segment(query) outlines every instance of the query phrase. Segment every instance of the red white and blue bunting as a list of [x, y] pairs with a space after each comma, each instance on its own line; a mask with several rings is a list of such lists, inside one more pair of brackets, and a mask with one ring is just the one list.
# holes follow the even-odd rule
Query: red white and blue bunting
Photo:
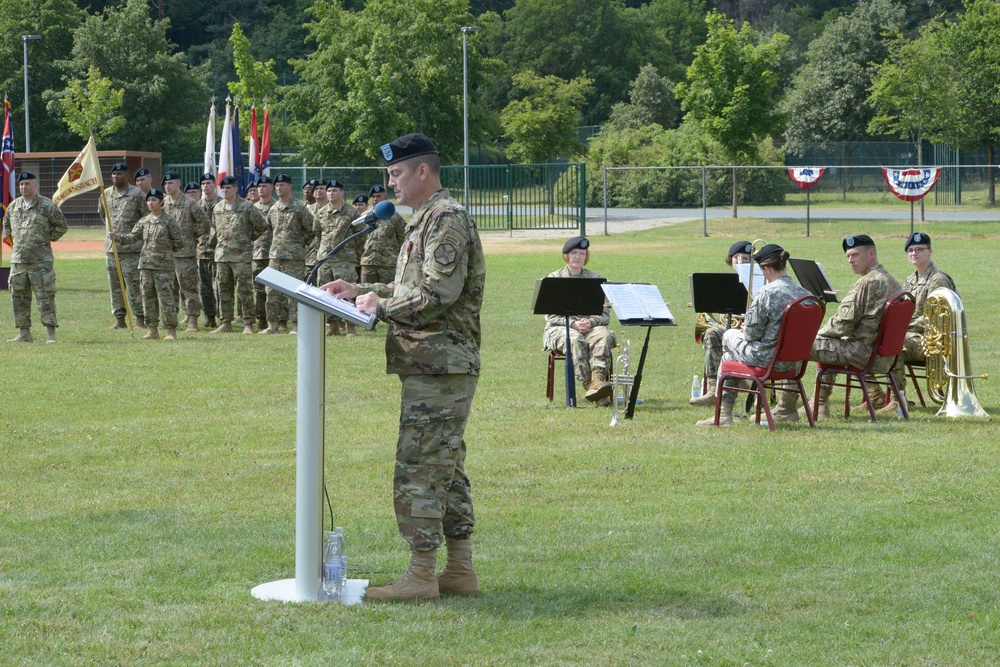
[[911, 202], [920, 200], [931, 191], [941, 175], [941, 167], [930, 167], [932, 168], [883, 169], [884, 178], [893, 194], [901, 200]]
[[802, 189], [808, 189], [816, 185], [826, 170], [825, 168], [808, 167], [788, 168], [789, 177]]

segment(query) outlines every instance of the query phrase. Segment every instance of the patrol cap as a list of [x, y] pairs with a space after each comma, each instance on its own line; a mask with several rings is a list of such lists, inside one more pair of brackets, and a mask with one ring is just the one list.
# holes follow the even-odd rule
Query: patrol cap
[[345, 189], [344, 185], [339, 180], [333, 179], [328, 182], [328, 187], [335, 188]]
[[199, 191], [200, 189], [199, 182], [191, 181], [186, 184], [184, 188], [184, 192]]
[[163, 200], [165, 197], [165, 193], [160, 190], [155, 188], [151, 188], [149, 192], [146, 194], [146, 198], [154, 197]]
[[150, 170], [146, 168], [141, 168], [135, 172], [133, 176], [135, 180], [136, 179], [146, 176], [150, 176], [151, 174]]
[[359, 195], [354, 199], [352, 203], [354, 204], [363, 203], [367, 203], [368, 201], [368, 196], [362, 194], [360, 195]]
[[914, 232], [908, 237], [903, 250], [908, 250], [913, 245], [922, 244], [931, 247], [931, 238], [926, 234], [919, 232]]
[[275, 184], [281, 183], [285, 183], [292, 184], [293, 183], [292, 179], [288, 176], [284, 174], [279, 174], [274, 177], [273, 182]]
[[199, 183], [207, 182], [206, 181], [215, 183], [216, 179], [214, 174], [206, 172], [201, 175]]
[[19, 183], [24, 180], [37, 180], [37, 176], [34, 173], [26, 171], [22, 171], [17, 178], [17, 182]]
[[128, 167], [125, 163], [119, 162], [113, 165], [111, 169], [111, 173], [120, 172], [127, 172]]
[[753, 252], [752, 244], [747, 241], [739, 241], [732, 244], [728, 252], [728, 257], [731, 258], [735, 255], [741, 253], [752, 254]]
[[173, 180], [180, 181], [180, 176], [177, 172], [169, 171], [163, 174], [162, 182], [166, 183], [165, 182]]
[[843, 251], [846, 253], [851, 248], [855, 247], [868, 246], [875, 247], [875, 243], [868, 235], [858, 235], [854, 236], [849, 236], [844, 239], [842, 243]]
[[380, 153], [388, 166], [403, 160], [418, 156], [430, 154], [440, 155], [438, 150], [427, 136], [419, 133], [411, 133], [398, 138], [391, 142], [380, 147]]
[[273, 185], [274, 181], [270, 176], [263, 176], [257, 181], [257, 185], [269, 184]]
[[238, 185], [239, 181], [235, 176], [226, 176], [221, 180], [219, 184], [220, 186], [231, 185]]
[[563, 254], [569, 253], [573, 250], [578, 248], [586, 251], [589, 247], [589, 240], [582, 236], [575, 236], [568, 240], [564, 245], [562, 251]]
[[385, 188], [381, 185], [375, 185], [370, 189], [369, 196], [378, 193], [384, 193], [386, 192]]
[[768, 244], [763, 247], [755, 254], [753, 256], [753, 260], [760, 265], [763, 261], [768, 259], [783, 252], [784, 250], [780, 245], [774, 244]]

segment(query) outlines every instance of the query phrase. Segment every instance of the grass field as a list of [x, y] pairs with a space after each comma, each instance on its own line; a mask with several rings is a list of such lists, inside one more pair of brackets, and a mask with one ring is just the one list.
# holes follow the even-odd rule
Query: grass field
[[[177, 342], [146, 341], [112, 330], [102, 258], [57, 258], [59, 343], [0, 346], [0, 517], [0, 665], [983, 665], [1000, 663], [1000, 517], [1000, 468], [996, 422], [937, 420], [933, 408], [915, 408], [910, 423], [887, 419], [873, 425], [863, 416], [780, 426], [774, 435], [745, 421], [725, 430], [694, 428], [709, 411], [687, 405], [692, 375], [702, 370], [688, 294], [688, 273], [718, 269], [734, 236], [701, 237], [699, 222], [594, 240], [590, 268], [613, 280], [655, 282], [669, 301], [680, 326], [654, 330], [635, 419], [611, 429], [609, 410], [564, 408], [561, 385], [552, 404], [545, 399], [540, 317], [528, 312], [534, 280], [561, 266], [560, 240], [521, 240], [486, 233], [488, 277], [483, 316], [483, 371], [466, 440], [478, 520], [474, 553], [483, 591], [478, 598], [352, 607], [258, 602], [248, 594], [254, 585], [294, 575], [295, 337], [182, 334]], [[402, 572], [408, 555], [392, 514], [391, 485], [399, 384], [384, 372], [383, 324], [379, 332], [328, 340], [326, 473], [337, 525], [346, 527], [352, 576], [385, 583]], [[1000, 359], [1000, 326], [994, 249], [1000, 225], [929, 225], [938, 265], [955, 278], [966, 305], [974, 372], [996, 373]], [[818, 259], [842, 293], [854, 282], [834, 231], [783, 235], [783, 224], [745, 219], [739, 237], [782, 243], [793, 255]], [[901, 249], [909, 222], [866, 229], [879, 241], [883, 263], [901, 281], [910, 268]], [[984, 409], [1000, 416], [1000, 392], [994, 380], [975, 384]], [[6, 295], [0, 321], [13, 336]], [[637, 352], [645, 330], [627, 331]]]

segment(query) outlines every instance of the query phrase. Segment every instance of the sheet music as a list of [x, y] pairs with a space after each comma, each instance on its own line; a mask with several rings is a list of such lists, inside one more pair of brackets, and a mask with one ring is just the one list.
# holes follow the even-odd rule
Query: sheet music
[[619, 321], [640, 320], [673, 320], [672, 314], [663, 299], [656, 285], [646, 284], [606, 284], [602, 286], [610, 302]]
[[748, 291], [750, 291], [750, 276], [751, 266], [753, 269], [753, 287], [752, 296], [755, 297], [760, 290], [765, 286], [766, 280], [763, 275], [761, 267], [755, 261], [750, 263], [734, 264], [733, 267], [737, 272], [741, 281]]
[[[816, 267], [818, 268], [826, 283], [832, 287], [832, 283], [829, 278], [822, 266], [819, 262], [815, 262]], [[837, 295], [839, 290], [832, 289], [829, 293], [835, 296]]]

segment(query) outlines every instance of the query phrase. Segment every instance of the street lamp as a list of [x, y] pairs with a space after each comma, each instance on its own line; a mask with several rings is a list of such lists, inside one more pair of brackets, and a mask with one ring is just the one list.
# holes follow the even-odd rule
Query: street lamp
[[41, 35], [22, 35], [24, 62], [24, 94], [25, 124], [25, 141], [26, 153], [31, 153], [29, 102], [28, 97], [29, 91], [28, 80], [29, 82], [28, 67], [28, 41], [41, 39]]
[[461, 28], [463, 43], [463, 115], [464, 137], [464, 166], [463, 170], [464, 176], [465, 208], [469, 209], [469, 140], [468, 117], [468, 75], [467, 52], [467, 37], [469, 33], [474, 33], [480, 30], [479, 26], [467, 26]]

